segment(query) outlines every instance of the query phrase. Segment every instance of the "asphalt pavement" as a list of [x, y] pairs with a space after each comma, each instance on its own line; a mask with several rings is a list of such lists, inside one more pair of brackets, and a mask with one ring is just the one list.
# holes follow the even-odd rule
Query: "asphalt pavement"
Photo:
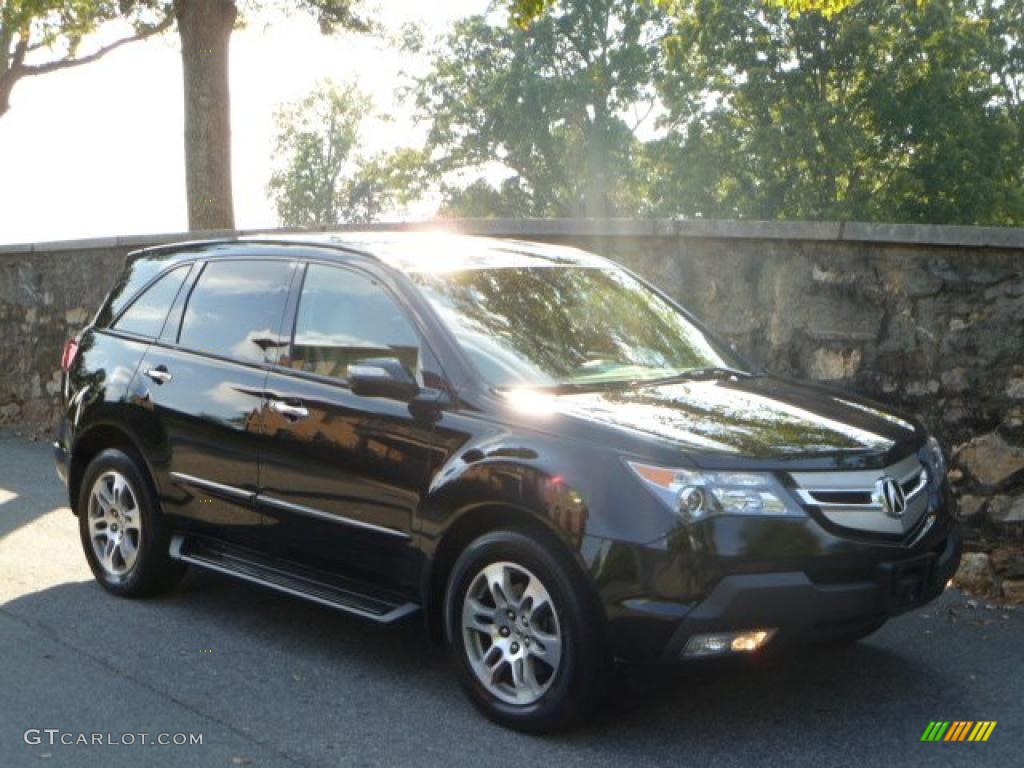
[[[630, 670], [619, 673], [603, 712], [593, 723], [567, 734], [539, 739], [506, 731], [482, 719], [462, 696], [445, 653], [429, 644], [417, 619], [387, 628], [224, 577], [192, 572], [173, 594], [150, 600], [117, 600], [95, 585], [81, 552], [77, 531], [45, 441], [33, 443], [8, 433], [0, 434], [0, 766], [110, 766], [517, 766], [787, 766], [1020, 766], [1024, 757], [1024, 612], [986, 608], [952, 589], [933, 605], [890, 622], [867, 641], [842, 649], [802, 649], [782, 657], [704, 663], [679, 669]], [[987, 743], [921, 743], [921, 734], [932, 720], [998, 721]], [[181, 735], [203, 743], [155, 744]]]

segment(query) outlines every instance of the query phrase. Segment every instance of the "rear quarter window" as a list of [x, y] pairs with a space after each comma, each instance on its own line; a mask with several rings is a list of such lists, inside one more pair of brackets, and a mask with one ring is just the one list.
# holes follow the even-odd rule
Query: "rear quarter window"
[[128, 307], [115, 323], [113, 327], [118, 330], [154, 339], [159, 336], [170, 309], [192, 265], [183, 265], [168, 272], [143, 291]]
[[131, 261], [121, 273], [117, 281], [111, 289], [96, 319], [95, 326], [102, 328], [109, 327], [111, 323], [135, 297], [141, 288], [167, 267], [178, 254], [168, 253], [154, 256], [144, 256]]

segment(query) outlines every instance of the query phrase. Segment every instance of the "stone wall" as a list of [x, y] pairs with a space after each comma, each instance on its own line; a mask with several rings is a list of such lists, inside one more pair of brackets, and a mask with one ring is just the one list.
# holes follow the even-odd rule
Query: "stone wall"
[[[950, 448], [957, 447], [953, 475], [961, 492], [963, 513], [1000, 534], [1024, 522], [1024, 229], [892, 225], [697, 221], [467, 220], [446, 225], [458, 231], [578, 245], [619, 260], [673, 294], [748, 357], [773, 371], [835, 383], [918, 413]], [[180, 234], [0, 247], [0, 325], [5, 329], [0, 354], [0, 423], [21, 423], [42, 430], [52, 423], [61, 343], [92, 315], [129, 250], [190, 237]], [[415, 228], [422, 225], [382, 225], [389, 229]]]

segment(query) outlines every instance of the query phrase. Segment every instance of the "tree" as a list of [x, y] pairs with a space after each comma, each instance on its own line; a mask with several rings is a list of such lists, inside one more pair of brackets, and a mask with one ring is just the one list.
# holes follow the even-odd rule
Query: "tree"
[[885, 220], [948, 223], [1010, 224], [1024, 222], [1024, 113], [1020, 99], [1024, 66], [1018, 46], [1022, 3], [1017, 0], [996, 5], [982, 0], [932, 0], [927, 3], [866, 0], [830, 17], [766, 8], [760, 0], [705, 0], [683, 3], [662, 86], [668, 135], [648, 147], [646, 166], [652, 214], [730, 217]]
[[[855, 4], [861, 0], [767, 0], [768, 4], [788, 10], [792, 14], [797, 14], [817, 11], [826, 16], [831, 16]], [[555, 5], [558, 0], [507, 0], [513, 20], [519, 25], [524, 27], [534, 22]], [[658, 5], [671, 12], [678, 11], [681, 4], [676, 0], [635, 0], [639, 2], [645, 2]]]
[[[19, 79], [94, 61], [121, 46], [161, 32], [176, 22], [181, 44], [184, 93], [184, 131], [188, 217], [190, 230], [234, 229], [231, 170], [230, 96], [228, 82], [230, 37], [238, 19], [236, 0], [8, 0], [0, 4], [0, 116], [8, 109], [10, 92]], [[366, 32], [373, 28], [370, 21], [358, 13], [359, 0], [299, 0], [291, 5], [315, 16], [323, 33], [328, 34], [337, 29]], [[84, 55], [78, 55], [83, 38], [115, 19], [128, 20], [134, 27], [133, 33]], [[56, 58], [38, 64], [25, 62], [29, 54], [45, 49], [58, 52]], [[278, 0], [253, 0], [245, 7], [255, 9], [276, 4]]]
[[[0, 118], [10, 110], [10, 98], [15, 85], [24, 78], [33, 77], [90, 63], [129, 43], [145, 39], [168, 28], [173, 21], [164, 3], [159, 0], [40, 0], [7, 0], [0, 3]], [[116, 19], [128, 20], [133, 31], [106, 44], [84, 53], [80, 51], [84, 37], [103, 28]], [[44, 51], [49, 55], [41, 61], [36, 61]]]
[[[494, 15], [471, 17], [459, 22], [432, 54], [432, 69], [414, 85], [420, 115], [431, 123], [427, 147], [435, 163], [433, 171], [446, 177], [442, 190], [447, 213], [547, 216], [593, 216], [627, 215], [636, 212], [635, 183], [636, 127], [650, 109], [654, 98], [653, 84], [662, 37], [669, 31], [668, 17], [653, 6], [628, 0], [562, 0], [524, 30]], [[481, 178], [504, 176], [497, 186]], [[473, 176], [468, 184], [459, 182], [459, 174]]]
[[[1024, 17], [1023, 0], [741, 0], [647, 0], [666, 9], [674, 21], [673, 33], [665, 37], [658, 79], [660, 135], [634, 150], [639, 211], [648, 215], [730, 217], [885, 220], [946, 223], [1017, 224], [1024, 222], [1024, 57], [1021, 41]], [[508, 0], [515, 19], [531, 28], [558, 14], [555, 0]]]
[[419, 191], [419, 171], [424, 162], [417, 152], [407, 149], [367, 158], [362, 151], [360, 137], [362, 124], [372, 113], [371, 100], [354, 85], [340, 85], [325, 80], [306, 97], [280, 108], [276, 114], [275, 158], [278, 164], [271, 176], [267, 191], [275, 202], [281, 223], [286, 226], [321, 227], [345, 222], [363, 223], [375, 220], [392, 205], [406, 201]]
[[[235, 0], [172, 0], [182, 47], [185, 108], [186, 180], [190, 230], [217, 229], [234, 229], [234, 220], [231, 180], [231, 154], [230, 99], [228, 82], [230, 37], [239, 15]], [[299, 0], [298, 6], [316, 17], [324, 34], [339, 29], [370, 31], [371, 23], [357, 12], [358, 0]]]

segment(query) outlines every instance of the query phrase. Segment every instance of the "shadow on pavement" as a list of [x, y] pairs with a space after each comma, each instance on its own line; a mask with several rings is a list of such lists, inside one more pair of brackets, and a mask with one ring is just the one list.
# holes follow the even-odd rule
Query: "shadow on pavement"
[[[895, 725], [910, 747], [926, 723], [959, 697], [946, 676], [909, 655], [867, 643], [834, 650], [801, 648], [786, 656], [709, 662], [674, 668], [623, 668], [616, 674], [604, 709], [593, 723], [566, 735], [537, 741], [487, 725], [463, 698], [444, 651], [429, 644], [417, 617], [393, 626], [381, 626], [213, 574], [192, 572], [174, 593], [154, 600], [123, 600], [108, 595], [94, 582], [63, 584], [12, 600], [4, 610], [80, 649], [181, 700], [196, 700], [218, 712], [243, 712], [246, 729], [273, 735], [284, 713], [298, 731], [280, 737], [296, 738], [306, 723], [305, 738], [330, 743], [331, 712], [360, 723], [363, 732], [383, 735], [413, 716], [424, 732], [486, 729], [492, 739], [586, 752], [598, 748], [628, 762], [639, 754], [670, 756], [674, 749], [702, 750], [731, 744], [750, 755], [754, 738], [767, 750], [785, 734], [836, 748], [841, 735], [874, 724], [890, 710], [900, 713]], [[110, 649], [111, 627], [130, 640], [128, 653]]]
[[[29, 442], [0, 431], [0, 539], [10, 533], [59, 507], [67, 506], [66, 494], [55, 471], [51, 449], [45, 441]], [[46, 483], [39, 483], [41, 465], [45, 470]]]

